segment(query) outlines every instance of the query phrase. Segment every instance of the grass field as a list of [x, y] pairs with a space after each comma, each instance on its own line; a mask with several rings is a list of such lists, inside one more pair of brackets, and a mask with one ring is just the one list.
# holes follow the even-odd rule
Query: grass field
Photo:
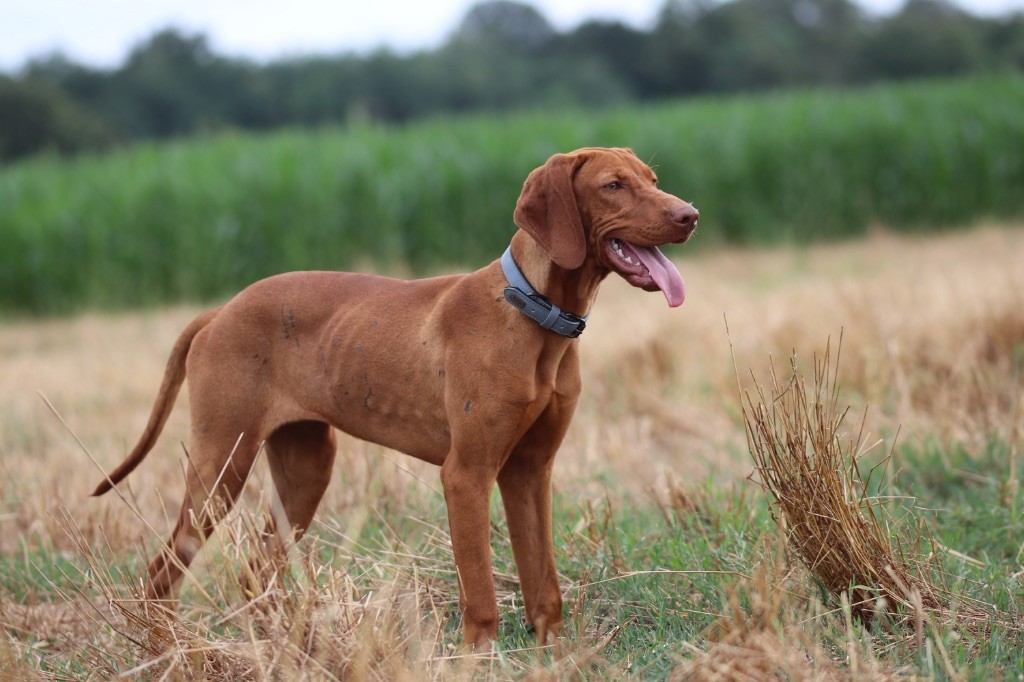
[[[156, 547], [180, 501], [187, 406], [181, 400], [157, 448], [129, 480], [134, 508], [113, 496], [86, 498], [101, 472], [35, 392], [44, 394], [105, 469], [120, 460], [143, 428], [170, 344], [197, 308], [177, 308], [0, 325], [0, 678], [209, 678], [418, 679], [539, 677], [721, 679], [877, 679], [910, 675], [935, 679], [1012, 679], [1024, 674], [1021, 581], [1024, 570], [1024, 496], [1018, 486], [1024, 387], [1024, 229], [984, 227], [909, 237], [877, 232], [864, 239], [828, 245], [672, 252], [688, 284], [688, 300], [679, 311], [614, 279], [605, 284], [582, 345], [585, 394], [556, 466], [556, 550], [566, 605], [566, 635], [552, 648], [538, 650], [521, 623], [522, 609], [500, 504], [493, 507], [495, 567], [502, 617], [498, 655], [478, 661], [459, 648], [456, 582], [436, 469], [371, 445], [345, 439], [313, 534], [292, 552], [284, 589], [248, 604], [237, 584], [269, 480], [261, 467], [252, 475], [243, 503], [200, 556], [186, 585], [173, 655], [154, 658], [126, 637], [140, 634], [133, 617], [143, 557]], [[862, 470], [884, 459], [896, 442], [886, 474], [870, 480], [875, 506], [913, 564], [967, 607], [988, 616], [968, 624], [947, 613], [913, 611], [910, 626], [883, 618], [866, 624], [799, 561], [774, 522], [748, 454], [730, 342], [744, 387], [767, 382], [769, 357], [783, 376], [793, 353], [800, 370], [843, 333], [838, 370], [841, 403], [853, 405], [844, 429], [855, 436], [863, 414]]]
[[43, 159], [0, 169], [0, 315], [48, 314], [212, 299], [269, 274], [292, 269], [347, 268], [366, 262], [409, 265], [416, 273], [451, 264], [478, 263], [501, 252], [513, 231], [512, 209], [525, 176], [551, 154], [588, 145], [627, 145], [656, 166], [663, 188], [695, 203], [703, 214], [701, 243], [770, 244], [860, 236], [873, 226], [912, 231], [1024, 216], [1024, 76], [1007, 75], [835, 91], [823, 90], [701, 99], [601, 112], [582, 111], [438, 120], [396, 129], [361, 127], [255, 135], [233, 134], [138, 146], [104, 156], [72, 160]]

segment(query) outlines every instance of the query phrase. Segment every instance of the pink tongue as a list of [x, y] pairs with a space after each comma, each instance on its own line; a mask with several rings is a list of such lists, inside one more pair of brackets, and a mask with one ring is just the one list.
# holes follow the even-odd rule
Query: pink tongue
[[677, 307], [683, 303], [685, 296], [685, 286], [682, 278], [676, 266], [664, 256], [657, 247], [646, 247], [633, 244], [629, 244], [648, 270], [655, 282], [664, 294], [670, 307]]

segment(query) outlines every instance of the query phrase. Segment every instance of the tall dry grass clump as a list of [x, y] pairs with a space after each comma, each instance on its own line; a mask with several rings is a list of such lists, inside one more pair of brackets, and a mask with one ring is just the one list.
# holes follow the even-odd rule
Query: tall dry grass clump
[[831, 593], [848, 601], [853, 612], [866, 622], [881, 616], [912, 626], [921, 642], [923, 623], [928, 614], [976, 623], [984, 622], [992, 615], [974, 605], [956, 603], [953, 596], [929, 578], [929, 567], [918, 561], [913, 551], [908, 559], [902, 545], [894, 543], [889, 521], [879, 499], [869, 493], [876, 467], [864, 478], [858, 460], [867, 450], [862, 428], [845, 429], [850, 407], [840, 407], [837, 380], [839, 351], [833, 363], [830, 343], [822, 356], [815, 355], [809, 385], [793, 357], [789, 379], [781, 380], [772, 364], [768, 385], [754, 381], [753, 390], [743, 393], [742, 413], [746, 428], [749, 447], [761, 485], [770, 496], [772, 517], [785, 532], [790, 548]]

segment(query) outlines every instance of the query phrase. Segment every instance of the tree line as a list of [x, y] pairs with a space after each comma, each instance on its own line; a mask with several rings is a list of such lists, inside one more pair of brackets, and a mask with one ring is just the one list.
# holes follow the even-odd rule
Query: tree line
[[897, 13], [873, 18], [850, 0], [666, 0], [651, 29], [637, 29], [616, 21], [591, 20], [561, 33], [533, 6], [513, 0], [487, 0], [472, 7], [439, 48], [404, 55], [385, 48], [370, 53], [281, 59], [265, 63], [214, 53], [206, 36], [166, 28], [135, 46], [117, 69], [97, 69], [56, 54], [31, 59], [17, 74], [0, 75], [0, 161], [47, 151], [70, 154], [142, 139], [163, 138], [224, 129], [264, 130], [288, 126], [317, 126], [353, 122], [399, 123], [424, 117], [476, 111], [492, 112], [528, 108], [600, 107], [681, 96], [814, 85], [842, 85], [987, 71], [1024, 70], [1024, 12], [991, 18], [976, 17], [942, 0], [909, 0]]

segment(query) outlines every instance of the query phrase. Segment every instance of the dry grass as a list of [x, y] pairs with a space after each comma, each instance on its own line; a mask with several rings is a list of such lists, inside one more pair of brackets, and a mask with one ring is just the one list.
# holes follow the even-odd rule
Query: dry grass
[[[73, 590], [54, 588], [62, 600], [57, 604], [21, 605], [0, 603], [0, 624], [16, 634], [9, 647], [12, 666], [34, 658], [42, 668], [46, 657], [68, 657], [87, 667], [89, 678], [203, 679], [408, 680], [510, 679], [525, 674], [552, 679], [578, 675], [600, 659], [600, 652], [618, 632], [582, 632], [584, 636], [545, 647], [503, 648], [479, 655], [450, 643], [456, 609], [453, 562], [448, 535], [436, 526], [413, 542], [392, 536], [393, 546], [363, 547], [333, 521], [323, 525], [317, 535], [307, 537], [287, 556], [266, 550], [261, 527], [269, 511], [269, 494], [262, 481], [256, 508], [232, 512], [222, 523], [210, 549], [218, 559], [207, 563], [202, 581], [187, 574], [185, 604], [179, 613], [145, 600], [140, 579], [123, 569], [110, 545], [94, 546], [75, 520], [62, 510], [57, 521], [82, 564]], [[497, 572], [498, 600], [505, 605], [518, 600], [516, 579]], [[48, 643], [42, 650], [18, 648], [18, 639], [38, 639]]]
[[[318, 554], [326, 549], [338, 554], [352, 550], [326, 536], [304, 543], [287, 558], [266, 552], [257, 523], [264, 515], [242, 512], [229, 517], [219, 535], [220, 555], [228, 560], [213, 565], [214, 579], [191, 583], [198, 593], [197, 606], [180, 614], [144, 601], [142, 585], [111, 568], [116, 563], [111, 555], [90, 546], [73, 519], [65, 517], [61, 523], [87, 564], [86, 574], [108, 609], [85, 607], [86, 594], [70, 595], [64, 600], [96, 629], [114, 634], [83, 654], [102, 676], [153, 676], [190, 679], [346, 679], [391, 680], [457, 677], [471, 656], [438, 660], [435, 652], [446, 622], [445, 611], [451, 606], [448, 585], [437, 587], [436, 567], [427, 560], [414, 563], [377, 560], [378, 577], [371, 581], [372, 588], [324, 562]], [[359, 567], [361, 557], [353, 557], [352, 566]]]
[[833, 375], [839, 364], [838, 351], [834, 367], [831, 361], [831, 347], [827, 347], [822, 357], [815, 359], [811, 386], [794, 365], [788, 379], [781, 380], [773, 366], [767, 388], [755, 380], [753, 392], [744, 394], [743, 415], [758, 477], [773, 500], [771, 508], [774, 521], [787, 531], [787, 537], [804, 564], [817, 575], [834, 595], [850, 593], [853, 610], [867, 621], [879, 612], [896, 616], [893, 608], [939, 610], [945, 602], [931, 582], [918, 576], [897, 554], [891, 543], [891, 530], [883, 525], [870, 492], [870, 474], [866, 480], [860, 473], [859, 460], [869, 447], [859, 430], [843, 432], [849, 409], [839, 407], [839, 387]]
[[792, 364], [788, 378], [781, 379], [773, 366], [766, 386], [756, 380], [743, 396], [743, 416], [758, 479], [772, 501], [770, 512], [799, 558], [833, 595], [848, 599], [853, 612], [865, 622], [884, 617], [912, 627], [920, 645], [926, 615], [968, 627], [982, 626], [995, 615], [995, 608], [959, 602], [946, 590], [932, 581], [930, 574], [941, 571], [941, 564], [915, 565], [918, 550], [927, 538], [913, 537], [908, 544], [910, 557], [905, 556], [903, 547], [893, 545], [894, 533], [907, 530], [907, 518], [899, 520], [887, 512], [887, 501], [871, 495], [872, 476], [881, 479], [888, 457], [863, 477], [860, 462], [872, 445], [864, 440], [863, 425], [847, 428], [850, 407], [839, 407], [839, 386], [835, 378], [840, 362], [838, 349], [833, 363], [831, 346], [827, 346], [823, 355], [815, 358], [812, 376], [809, 380]]
[[864, 640], [851, 639], [843, 643], [848, 665], [840, 666], [835, 651], [830, 651], [815, 631], [802, 626], [809, 622], [817, 623], [819, 632], [837, 624], [826, 622], [842, 618], [842, 613], [828, 612], [814, 599], [799, 595], [795, 590], [801, 590], [793, 569], [785, 559], [784, 538], [763, 538], [763, 559], [751, 576], [741, 579], [730, 588], [722, 613], [706, 634], [708, 644], [704, 647], [687, 644], [693, 655], [673, 672], [673, 681], [714, 682], [756, 682], [773, 678], [803, 682], [844, 679], [857, 680], [885, 680], [898, 678], [896, 671], [879, 660]]
[[[1024, 253], [1024, 231], [992, 228], [913, 240], [882, 235], [863, 242], [806, 249], [717, 253], [680, 264], [689, 286], [689, 299], [680, 311], [668, 311], [660, 297], [645, 295], [614, 279], [608, 280], [582, 345], [585, 393], [556, 468], [556, 487], [590, 486], [594, 470], [618, 472], [623, 494], [641, 494], [669, 470], [686, 483], [706, 479], [741, 480], [749, 471], [744, 432], [735, 403], [734, 374], [722, 317], [727, 314], [740, 365], [763, 373], [769, 358], [819, 350], [829, 334], [844, 329], [846, 350], [838, 379], [851, 397], [871, 406], [866, 430], [876, 434], [902, 424], [902, 439], [943, 438], [979, 448], [989, 434], [1006, 430], [1020, 404], [1022, 347], [1024, 332], [1024, 273], [1017, 254]], [[0, 550], [9, 551], [14, 543], [63, 543], [48, 513], [63, 503], [84, 526], [103, 527], [111, 543], [136, 540], [137, 520], [114, 499], [86, 500], [98, 472], [35, 393], [45, 394], [107, 468], [120, 460], [143, 429], [171, 342], [198, 310], [189, 308], [119, 316], [88, 315], [68, 321], [10, 324], [0, 328], [0, 474], [19, 485], [5, 492], [6, 506], [0, 513]], [[336, 471], [345, 478], [330, 488], [322, 507], [327, 514], [343, 514], [374, 496], [402, 500], [407, 491], [428, 492], [437, 484], [433, 468], [365, 443], [345, 439]], [[181, 399], [155, 451], [130, 481], [143, 514], [156, 525], [173, 516], [182, 488], [180, 469], [188, 418], [186, 401]]]
[[[680, 311], [667, 311], [660, 296], [645, 295], [614, 279], [607, 282], [582, 344], [585, 391], [573, 426], [559, 456], [555, 484], [559, 498], [635, 503], [653, 491], [669, 518], [703, 507], [699, 483], [713, 479], [715, 488], [741, 489], [751, 468], [722, 314], [727, 316], [739, 364], [765, 377], [769, 358], [821, 350], [827, 336], [844, 330], [843, 359], [836, 378], [849, 401], [869, 405], [864, 432], [890, 435], [902, 424], [901, 441], [938, 439], [978, 450], [990, 435], [1006, 438], [1020, 420], [1024, 353], [1024, 230], [992, 228], [909, 240], [882, 234], [851, 244], [756, 251], [723, 251], [680, 261], [690, 298]], [[373, 445], [343, 438], [331, 487], [321, 505], [319, 534], [293, 554], [285, 587], [268, 587], [261, 615], [243, 604], [237, 572], [254, 545], [244, 514], [235, 514], [193, 567], [197, 575], [215, 576], [186, 586], [192, 607], [167, 628], [182, 644], [176, 654], [135, 673], [144, 677], [286, 676], [288, 670], [325, 679], [342, 672], [355, 679], [435, 678], [489, 671], [493, 677], [584, 675], [602, 660], [602, 651], [618, 634], [613, 627], [580, 625], [586, 636], [556, 652], [509, 652], [501, 660], [472, 663], [437, 646], [453, 628], [453, 584], [435, 469]], [[36, 394], [43, 392], [105, 468], [121, 460], [145, 423], [170, 344], [197, 309], [183, 308], [132, 315], [88, 315], [65, 321], [10, 323], [0, 329], [0, 558], [45, 551], [87, 561], [90, 583], [64, 604], [30, 593], [16, 604], [0, 591], [0, 617], [10, 636], [0, 639], [0, 676], [23, 668], [27, 632], [47, 642], [28, 656], [70, 656], [75, 643], [86, 642], [95, 671], [144, 665], [149, 659], [124, 646], [127, 637], [140, 638], [131, 579], [101, 572], [147, 552], [155, 541], [146, 524], [166, 534], [183, 491], [181, 443], [188, 429], [187, 403], [181, 399], [158, 446], [129, 481], [133, 510], [116, 498], [87, 499], [100, 473]], [[769, 663], [796, 680], [830, 675], [837, 657], [804, 637], [810, 606], [774, 602], [775, 575], [738, 586], [744, 608], [726, 607], [724, 634], [690, 658], [712, 666], [732, 649], [765, 652], [779, 650], [779, 627], [796, 649]], [[362, 547], [354, 538], [388, 518], [415, 516], [425, 509], [439, 510], [412, 538], [386, 527], [379, 547]], [[267, 474], [259, 468], [246, 488], [242, 508], [259, 510]], [[518, 597], [513, 576], [498, 576], [504, 605], [515, 609]], [[602, 533], [600, 509], [581, 516], [581, 535]], [[202, 597], [212, 583], [223, 593]]]

